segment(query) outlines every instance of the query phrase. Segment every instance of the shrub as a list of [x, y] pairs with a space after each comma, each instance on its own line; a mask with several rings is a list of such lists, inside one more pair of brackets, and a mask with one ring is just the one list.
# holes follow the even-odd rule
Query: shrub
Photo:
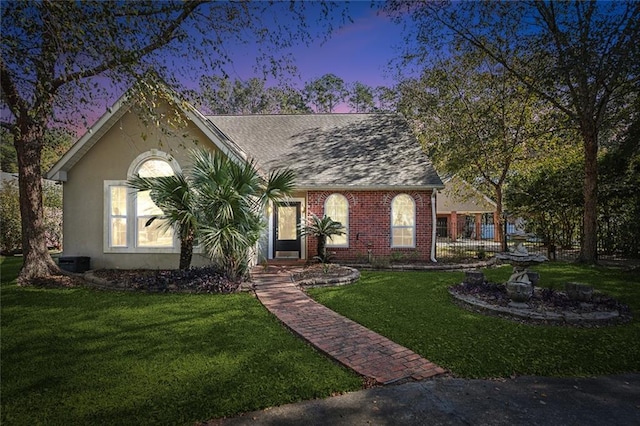
[[9, 255], [19, 252], [21, 249], [21, 220], [19, 202], [19, 193], [17, 181], [13, 180], [2, 180], [0, 187], [0, 216], [2, 219], [2, 228], [0, 231], [0, 251], [2, 254]]
[[[10, 255], [21, 252], [22, 236], [18, 180], [2, 180], [0, 187], [0, 216], [2, 219], [2, 226], [0, 232], [0, 253]], [[45, 183], [43, 190], [44, 216], [44, 223], [47, 243], [47, 247], [59, 250], [62, 248], [62, 192], [59, 186]]]

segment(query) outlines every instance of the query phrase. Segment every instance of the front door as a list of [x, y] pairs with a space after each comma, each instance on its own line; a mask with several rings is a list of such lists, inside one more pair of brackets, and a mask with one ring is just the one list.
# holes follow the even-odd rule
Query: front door
[[275, 207], [274, 224], [274, 258], [292, 258], [299, 259], [301, 256], [301, 238], [298, 226], [300, 222], [301, 212], [301, 202], [289, 202], [287, 203], [277, 203]]

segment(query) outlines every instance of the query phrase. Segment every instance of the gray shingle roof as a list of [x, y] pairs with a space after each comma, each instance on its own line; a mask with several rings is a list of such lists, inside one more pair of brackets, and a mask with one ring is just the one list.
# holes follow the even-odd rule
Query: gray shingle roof
[[330, 114], [284, 115], [216, 116], [206, 116], [209, 120], [240, 147], [265, 171], [288, 167], [296, 171], [296, 185], [301, 188], [332, 188], [411, 187], [442, 187], [442, 183], [404, 118], [400, 114]]

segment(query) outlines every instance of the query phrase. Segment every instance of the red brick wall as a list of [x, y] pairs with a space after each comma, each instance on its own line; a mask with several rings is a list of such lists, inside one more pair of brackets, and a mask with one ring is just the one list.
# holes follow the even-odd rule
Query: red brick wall
[[[337, 191], [331, 192], [309, 191], [307, 195], [307, 215], [315, 214], [321, 218], [324, 214], [324, 204], [327, 197], [334, 193], [340, 193], [347, 198], [349, 205], [349, 247], [328, 247], [327, 251], [332, 254], [332, 260], [338, 261], [366, 261], [368, 257], [368, 250], [372, 250], [372, 255], [377, 258], [400, 258], [411, 260], [430, 261], [432, 230], [431, 191]], [[391, 203], [394, 197], [402, 192], [411, 196], [415, 202], [416, 212], [416, 243], [415, 248], [391, 248], [390, 230], [391, 216]], [[307, 237], [307, 258], [311, 259], [317, 255], [317, 242], [315, 238]]]

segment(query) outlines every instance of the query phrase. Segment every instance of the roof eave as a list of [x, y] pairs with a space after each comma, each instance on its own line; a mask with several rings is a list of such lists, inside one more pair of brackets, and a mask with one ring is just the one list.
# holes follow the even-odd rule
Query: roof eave
[[444, 188], [444, 185], [440, 184], [430, 184], [428, 185], [349, 185], [319, 185], [315, 186], [307, 185], [296, 186], [295, 190], [302, 191], [360, 191], [407, 191], [430, 190], [436, 190]]

